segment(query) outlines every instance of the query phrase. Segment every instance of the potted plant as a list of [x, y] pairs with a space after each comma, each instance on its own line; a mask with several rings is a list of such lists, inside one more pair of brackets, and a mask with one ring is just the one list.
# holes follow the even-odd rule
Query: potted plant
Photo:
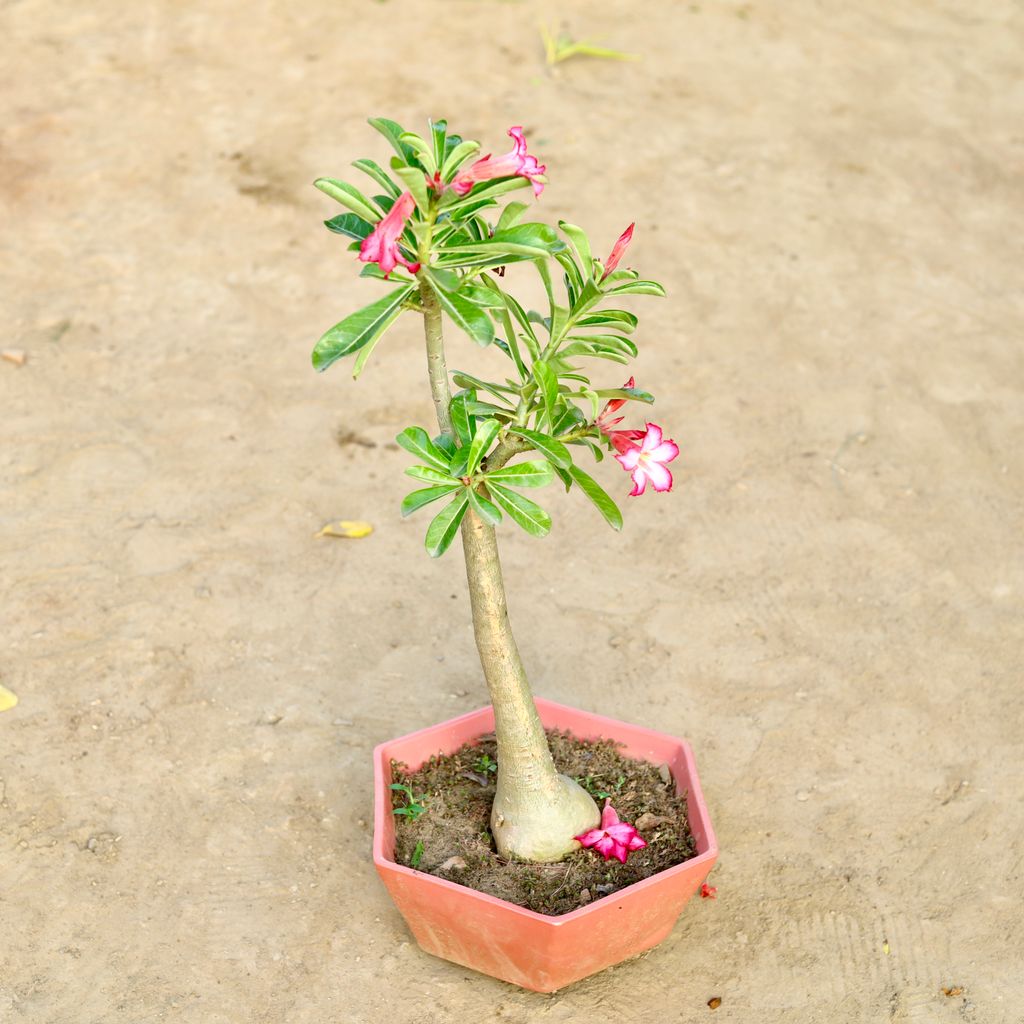
[[[423, 485], [404, 497], [402, 515], [439, 503], [424, 536], [428, 554], [439, 558], [461, 532], [477, 646], [491, 706], [382, 745], [375, 751], [376, 803], [374, 854], [378, 869], [422, 947], [439, 955], [533, 989], [547, 992], [648, 948], [666, 935], [686, 900], [705, 879], [718, 853], [690, 751], [684, 741], [533, 698], [510, 624], [495, 529], [506, 520], [538, 538], [550, 532], [550, 515], [523, 492], [560, 480], [566, 490], [580, 492], [616, 531], [623, 521], [615, 501], [573, 458], [590, 452], [599, 462], [607, 448], [632, 479], [631, 496], [670, 491], [677, 447], [654, 422], [622, 428], [625, 403], [654, 401], [630, 379], [622, 387], [596, 388], [578, 364], [593, 358], [625, 364], [638, 350], [630, 338], [638, 319], [618, 306], [620, 296], [664, 293], [661, 286], [619, 266], [633, 234], [630, 224], [603, 259], [595, 259], [586, 233], [565, 221], [554, 227], [528, 219], [529, 202], [499, 200], [520, 187], [542, 194], [546, 170], [529, 151], [521, 128], [509, 129], [513, 148], [504, 155], [479, 157], [479, 145], [448, 132], [445, 121], [431, 122], [426, 139], [379, 117], [369, 121], [395, 149], [389, 172], [368, 158], [354, 163], [377, 186], [373, 196], [342, 180], [321, 177], [315, 185], [347, 209], [325, 223], [330, 230], [349, 238], [366, 275], [388, 285], [383, 296], [326, 331], [313, 350], [313, 365], [322, 371], [343, 357], [354, 356], [353, 376], [358, 378], [386, 330], [406, 311], [423, 321], [429, 382], [438, 431], [410, 425], [396, 439], [417, 461], [405, 472]], [[554, 863], [586, 847], [622, 862], [647, 843], [631, 824], [619, 821], [609, 798], [603, 812], [586, 786], [556, 769], [545, 729], [567, 729], [582, 739], [609, 738], [634, 757], [664, 766], [688, 813], [695, 856], [561, 916], [548, 916], [396, 862], [394, 789], [413, 791], [393, 775], [397, 761], [414, 770], [437, 753], [448, 755], [492, 730], [497, 740], [489, 836], [503, 862]], [[506, 360], [503, 375], [494, 380], [448, 369], [442, 330], [445, 321]], [[526, 310], [511, 292], [506, 268], [523, 263], [539, 276], [548, 303], [545, 311]]]

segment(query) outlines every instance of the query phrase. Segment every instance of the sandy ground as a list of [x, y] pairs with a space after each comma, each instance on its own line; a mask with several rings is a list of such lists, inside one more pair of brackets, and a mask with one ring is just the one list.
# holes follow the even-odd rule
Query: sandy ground
[[[556, 14], [572, 31], [641, 55], [636, 63], [578, 62], [547, 71], [537, 33], [541, 2], [302, 3], [9, 0], [0, 6], [3, 347], [27, 350], [25, 366], [0, 361], [2, 613], [0, 679], [21, 701], [0, 717], [0, 1018], [13, 1024], [272, 1024], [480, 1022], [1022, 1022], [1022, 661], [1024, 380], [1022, 8], [1006, 2], [560, 3]], [[668, 300], [641, 299], [639, 382], [658, 391], [657, 419], [683, 444], [675, 494], [628, 502], [627, 531], [614, 536], [585, 504], [550, 495], [556, 530], [542, 543], [505, 531], [504, 550], [514, 619], [538, 694], [690, 737], [721, 842], [717, 900], [690, 905], [670, 939], [646, 957], [547, 997], [527, 993], [420, 954], [376, 879], [368, 852], [372, 745], [484, 703], [458, 552], [432, 563], [420, 549], [424, 520], [399, 521], [406, 456], [388, 445], [399, 428], [431, 416], [415, 322], [397, 328], [357, 386], [341, 368], [317, 377], [307, 360], [318, 333], [376, 292], [319, 220], [338, 211], [309, 184], [363, 155], [388, 156], [363, 119], [381, 113], [417, 127], [433, 112], [500, 152], [508, 124], [523, 123], [552, 180], [539, 211], [586, 225], [603, 249], [631, 219], [639, 224], [630, 263], [666, 281]], [[371, 519], [377, 532], [362, 541], [314, 540], [318, 527], [335, 518]], [[605, 463], [599, 478], [624, 496], [626, 476]], [[465, 339], [452, 339], [452, 365], [470, 357]]]

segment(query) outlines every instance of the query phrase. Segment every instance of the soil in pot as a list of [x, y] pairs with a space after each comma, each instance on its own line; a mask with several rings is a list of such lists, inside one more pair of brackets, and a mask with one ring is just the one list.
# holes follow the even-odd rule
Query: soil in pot
[[489, 829], [496, 765], [496, 742], [492, 733], [448, 756], [436, 756], [411, 774], [402, 764], [392, 763], [394, 782], [409, 788], [391, 791], [396, 824], [395, 861], [543, 914], [562, 915], [692, 858], [696, 852], [687, 819], [685, 794], [677, 796], [667, 767], [625, 757], [612, 740], [581, 740], [566, 732], [547, 732], [557, 770], [578, 780], [602, 807], [607, 795], [623, 820], [635, 825], [648, 846], [629, 855], [626, 865], [582, 848], [558, 864], [539, 864], [505, 860], [496, 854]]

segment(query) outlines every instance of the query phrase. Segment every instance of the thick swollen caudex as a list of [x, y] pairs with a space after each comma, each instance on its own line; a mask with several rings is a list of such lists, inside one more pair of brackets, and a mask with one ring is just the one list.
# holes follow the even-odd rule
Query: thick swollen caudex
[[462, 534], [471, 598], [475, 637], [495, 714], [495, 728], [498, 746], [498, 775], [490, 825], [500, 855], [541, 862], [558, 861], [579, 846], [574, 837], [596, 827], [601, 815], [592, 797], [570, 778], [557, 774], [511, 629], [494, 530], [470, 511], [462, 522]]

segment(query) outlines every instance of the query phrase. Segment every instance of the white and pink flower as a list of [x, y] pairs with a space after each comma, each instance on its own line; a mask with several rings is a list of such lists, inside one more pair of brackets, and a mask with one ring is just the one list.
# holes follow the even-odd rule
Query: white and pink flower
[[521, 126], [514, 126], [508, 130], [508, 135], [514, 139], [513, 149], [509, 153], [495, 157], [488, 155], [477, 160], [466, 170], [457, 175], [450, 186], [457, 195], [466, 195], [477, 183], [506, 177], [521, 176], [528, 179], [532, 184], [535, 196], [540, 195], [546, 181], [545, 177], [546, 165], [540, 165], [537, 159], [527, 152], [527, 146]]
[[622, 822], [608, 798], [602, 812], [600, 826], [574, 838], [585, 848], [592, 848], [601, 853], [606, 861], [614, 855], [622, 864], [626, 862], [629, 853], [646, 847], [647, 843], [641, 838], [633, 825]]
[[615, 456], [624, 469], [631, 473], [633, 484], [630, 496], [637, 496], [643, 494], [649, 480], [655, 491], [662, 492], [672, 491], [673, 477], [666, 464], [679, 456], [679, 447], [670, 439], [664, 439], [661, 427], [653, 423], [647, 423], [640, 445], [635, 444]]
[[[648, 480], [656, 491], [665, 492], [672, 490], [673, 478], [666, 464], [679, 456], [679, 447], [670, 439], [663, 439], [662, 427], [648, 422], [645, 430], [631, 429], [614, 429], [625, 417], [613, 417], [628, 399], [619, 397], [608, 402], [597, 418], [596, 425], [607, 438], [618, 453], [615, 457], [627, 472], [631, 472], [633, 485], [630, 496], [638, 496], [644, 493]], [[632, 377], [625, 383], [624, 388], [633, 388], [635, 383]]]
[[386, 279], [397, 265], [401, 265], [412, 273], [416, 273], [420, 268], [420, 263], [409, 262], [400, 251], [398, 241], [402, 234], [415, 206], [415, 201], [410, 192], [405, 191], [394, 203], [390, 210], [360, 245], [359, 260], [369, 263], [377, 262]]

